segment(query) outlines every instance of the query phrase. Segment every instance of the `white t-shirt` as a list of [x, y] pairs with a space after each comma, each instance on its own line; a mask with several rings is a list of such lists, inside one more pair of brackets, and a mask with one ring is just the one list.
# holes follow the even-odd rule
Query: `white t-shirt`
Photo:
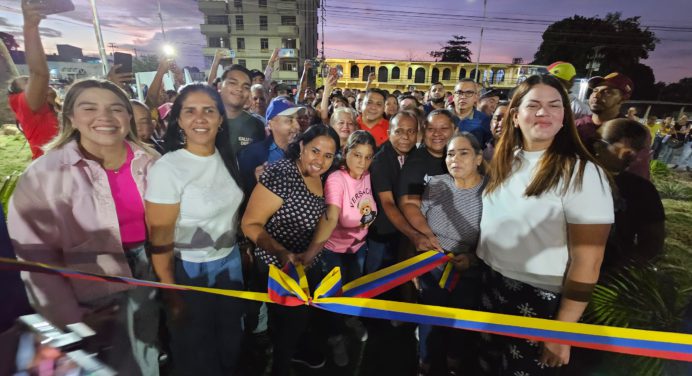
[[180, 211], [175, 230], [175, 250], [177, 257], [189, 262], [206, 262], [216, 260], [229, 255], [236, 241], [236, 233], [238, 222], [238, 210], [243, 198], [243, 192], [228, 172], [218, 151], [207, 157], [194, 155], [183, 148], [166, 154], [151, 167], [148, 173], [145, 200], [156, 204], [180, 204]]
[[521, 151], [518, 155], [522, 163], [504, 183], [491, 194], [483, 196], [483, 211], [480, 228], [481, 232], [477, 253], [489, 266], [506, 277], [556, 292], [560, 293], [569, 257], [567, 231], [567, 224], [609, 224], [614, 222], [614, 210], [610, 187], [604, 172], [591, 162], [586, 163], [581, 190], [576, 191], [571, 187], [563, 197], [560, 187], [538, 197], [525, 197], [524, 193], [544, 151], [534, 152]]

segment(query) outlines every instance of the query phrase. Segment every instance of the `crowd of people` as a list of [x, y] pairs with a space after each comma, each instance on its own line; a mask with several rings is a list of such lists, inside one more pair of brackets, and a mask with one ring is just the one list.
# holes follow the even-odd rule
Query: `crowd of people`
[[[642, 123], [619, 110], [635, 89], [630, 78], [616, 72], [589, 80], [591, 92], [587, 104], [568, 94], [577, 72], [571, 64], [560, 61], [548, 67], [550, 74], [530, 77], [508, 93], [483, 87], [467, 78], [450, 87], [436, 81], [424, 92], [416, 90], [387, 92], [376, 88], [372, 75], [364, 91], [340, 87], [334, 71], [318, 89], [308, 84], [309, 61], [296, 91], [270, 80], [276, 53], [264, 73], [231, 63], [215, 78], [221, 55], [215, 57], [209, 82], [184, 85], [167, 97], [159, 81], [170, 64], [163, 62], [144, 102], [132, 99], [124, 89], [129, 78], [113, 73], [106, 79], [87, 79], [74, 83], [59, 102], [48, 85], [48, 71], [39, 34], [39, 6], [23, 1], [26, 53], [31, 75], [10, 82], [10, 103], [28, 140], [35, 159], [22, 176], [10, 201], [7, 226], [17, 258], [91, 272], [194, 286], [266, 292], [270, 265], [303, 264], [311, 290], [336, 266], [345, 283], [430, 249], [447, 253], [458, 280], [454, 286], [439, 287], [444, 265], [415, 278], [416, 295], [401, 293], [399, 299], [426, 304], [575, 322], [580, 320], [596, 284], [621, 267], [648, 263], [662, 253], [665, 218], [661, 201], [647, 171], [651, 157], [690, 168], [692, 150], [686, 116]], [[244, 353], [263, 333], [270, 338], [272, 375], [289, 375], [292, 361], [318, 369], [329, 359], [340, 368], [350, 363], [344, 337], [351, 331], [367, 342], [367, 326], [358, 318], [325, 313], [311, 307], [256, 303], [209, 294], [93, 282], [37, 273], [22, 273], [31, 307], [57, 326], [84, 321], [98, 333], [94, 347], [105, 362], [124, 375], [158, 375], [161, 353], [167, 353], [173, 374], [229, 375], [246, 373]], [[570, 345], [487, 335], [422, 324], [419, 328], [419, 375], [551, 375], [570, 362]], [[16, 294], [17, 305], [27, 299]]]

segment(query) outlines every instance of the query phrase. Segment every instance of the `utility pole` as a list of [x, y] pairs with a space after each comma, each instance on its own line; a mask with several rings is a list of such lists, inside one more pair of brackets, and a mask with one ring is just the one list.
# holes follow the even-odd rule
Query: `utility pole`
[[484, 25], [486, 18], [486, 16], [487, 0], [484, 0], [483, 7], [483, 20], [481, 25], [480, 36], [479, 45], [475, 70], [475, 75], [474, 79], [477, 83], [478, 82], [479, 74], [479, 65], [481, 54], [481, 50], [482, 46], [484, 29]]
[[326, 0], [322, 0], [321, 3], [321, 32], [320, 36], [321, 42], [321, 59], [324, 63], [325, 59], [325, 46], [324, 48], [325, 36], [324, 27], [326, 19]]
[[160, 21], [161, 25], [161, 29], [162, 35], [164, 42], [166, 41], [166, 37], [164, 27], [162, 14], [161, 9], [161, 4], [160, 0], [157, 0], [158, 6], [158, 14]]
[[138, 58], [138, 56], [137, 49], [135, 48], [133, 48], [134, 57], [137, 58]]
[[588, 78], [591, 78], [594, 71], [598, 71], [600, 68], [600, 60], [605, 56], [602, 54], [600, 54], [600, 51], [606, 46], [597, 46], [593, 47], [593, 55], [591, 56], [591, 60], [587, 65], [587, 69], [589, 69], [588, 74]]
[[116, 46], [117, 47], [115, 43], [112, 42], [107, 45], [111, 48], [112, 52], [111, 54], [113, 57], [115, 50]]
[[97, 11], [96, 7], [95, 0], [90, 0], [93, 16], [93, 23], [97, 40], [98, 47], [102, 65], [103, 76], [106, 77], [109, 71], [107, 55], [106, 53], [102, 35], [100, 26], [100, 22]]

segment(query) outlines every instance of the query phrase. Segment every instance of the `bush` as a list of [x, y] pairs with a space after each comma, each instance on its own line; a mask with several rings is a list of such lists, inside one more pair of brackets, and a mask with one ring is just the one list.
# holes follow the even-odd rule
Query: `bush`
[[679, 183], [669, 180], [664, 179], [654, 180], [657, 189], [662, 199], [685, 200], [689, 200], [692, 196], [692, 189], [689, 188]]
[[666, 164], [658, 160], [652, 160], [650, 163], [650, 174], [653, 179], [661, 178], [665, 178], [671, 176], [671, 171]]

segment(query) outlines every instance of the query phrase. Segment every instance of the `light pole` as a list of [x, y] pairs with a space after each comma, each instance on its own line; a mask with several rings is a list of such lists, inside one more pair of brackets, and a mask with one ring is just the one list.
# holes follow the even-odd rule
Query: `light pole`
[[105, 77], [108, 75], [109, 69], [107, 56], [104, 44], [100, 26], [100, 22], [97, 11], [96, 7], [95, 0], [90, 0], [93, 16], [93, 23], [95, 31], [99, 52], [102, 64], [103, 76]]
[[157, 1], [158, 5], [158, 14], [160, 21], [161, 25], [161, 29], [162, 35], [164, 42], [166, 41], [166, 37], [164, 27], [162, 14], [161, 9], [161, 5], [160, 0]]
[[478, 82], [479, 72], [479, 64], [481, 55], [482, 43], [483, 41], [484, 25], [486, 17], [487, 0], [484, 0], [483, 7], [483, 20], [481, 25], [480, 36], [479, 45], [476, 64], [475, 69], [475, 75], [474, 79]]

